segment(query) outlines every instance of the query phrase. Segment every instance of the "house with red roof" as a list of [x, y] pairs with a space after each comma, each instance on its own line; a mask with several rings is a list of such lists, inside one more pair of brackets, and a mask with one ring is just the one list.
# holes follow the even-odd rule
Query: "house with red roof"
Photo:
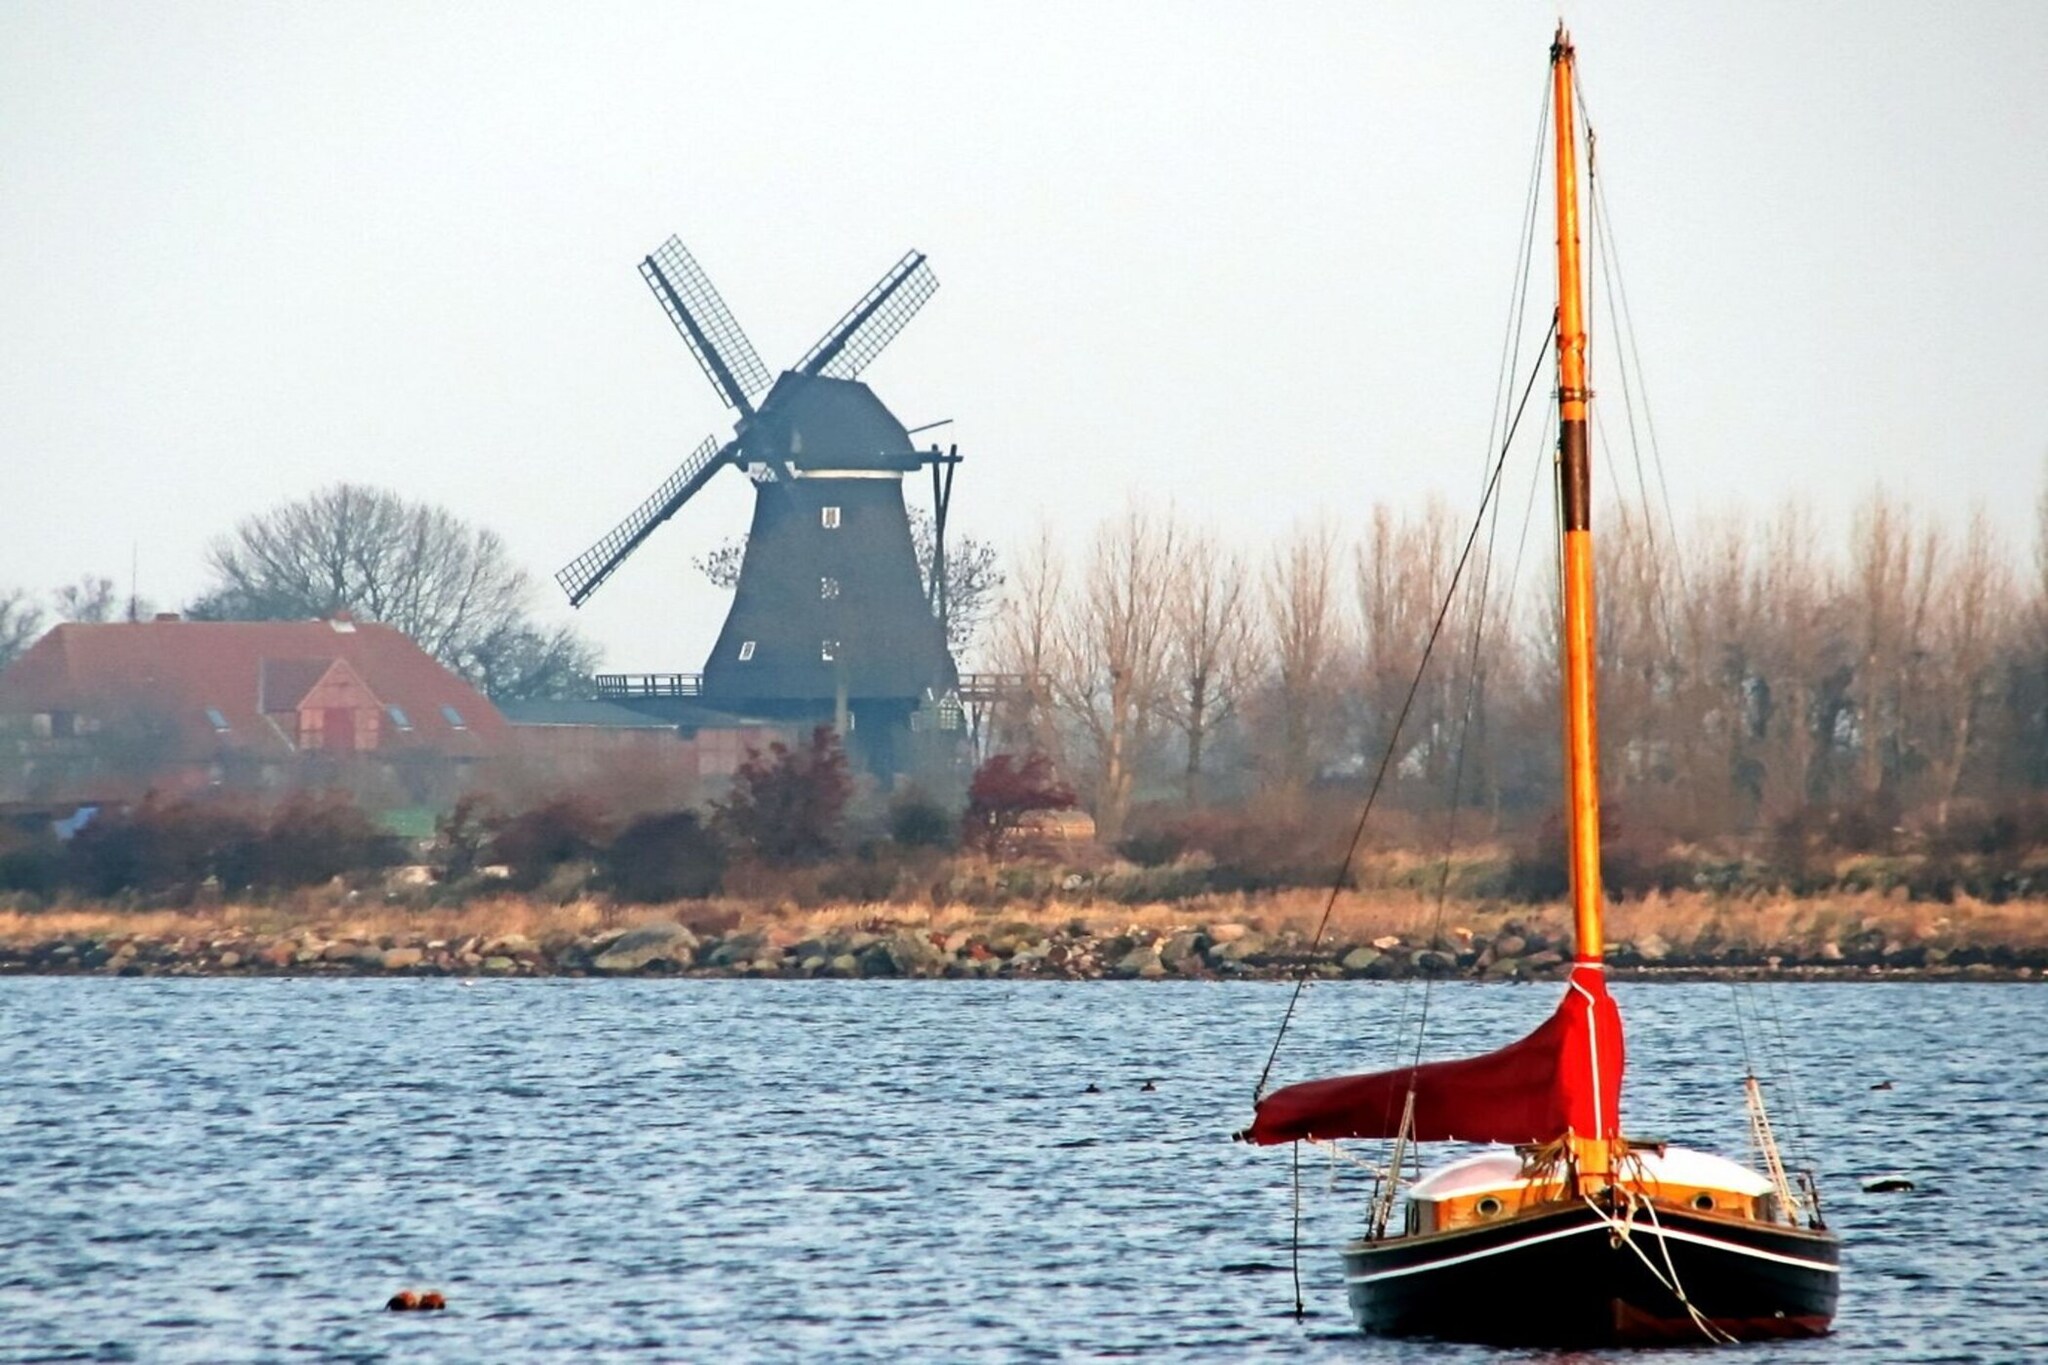
[[503, 751], [510, 727], [489, 700], [395, 628], [345, 619], [263, 622], [202, 622], [162, 615], [151, 621], [56, 626], [0, 673], [0, 800], [131, 800], [147, 791], [182, 792], [225, 786], [254, 790], [342, 784], [411, 804], [441, 800], [473, 783], [477, 766]]

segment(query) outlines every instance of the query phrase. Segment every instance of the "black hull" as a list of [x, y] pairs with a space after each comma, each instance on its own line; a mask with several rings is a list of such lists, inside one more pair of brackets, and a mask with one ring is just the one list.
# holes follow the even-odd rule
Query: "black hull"
[[[1655, 1223], [1639, 1208], [1623, 1240], [1599, 1210], [1580, 1203], [1450, 1232], [1353, 1243], [1344, 1252], [1348, 1294], [1359, 1325], [1369, 1333], [1500, 1345], [1582, 1347], [1818, 1336], [1830, 1328], [1838, 1293], [1839, 1242], [1833, 1235], [1657, 1206]], [[1676, 1284], [1712, 1329], [1711, 1334], [1659, 1276]]]

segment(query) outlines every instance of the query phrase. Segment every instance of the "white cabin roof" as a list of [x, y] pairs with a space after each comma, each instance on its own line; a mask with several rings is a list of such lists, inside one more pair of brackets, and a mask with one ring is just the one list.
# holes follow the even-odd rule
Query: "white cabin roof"
[[[1685, 1148], [1667, 1147], [1661, 1155], [1645, 1148], [1632, 1153], [1632, 1160], [1639, 1161], [1642, 1174], [1651, 1182], [1724, 1190], [1753, 1197], [1772, 1193], [1773, 1185], [1763, 1176], [1734, 1161], [1713, 1154]], [[1455, 1162], [1435, 1170], [1409, 1188], [1410, 1198], [1434, 1201], [1531, 1184], [1522, 1174], [1522, 1159], [1511, 1151], [1493, 1151]]]

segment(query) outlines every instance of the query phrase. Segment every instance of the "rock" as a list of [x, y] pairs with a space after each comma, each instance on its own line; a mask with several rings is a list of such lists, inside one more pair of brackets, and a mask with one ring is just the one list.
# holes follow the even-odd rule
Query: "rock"
[[1818, 956], [1822, 961], [1831, 962], [1841, 962], [1845, 956], [1839, 942], [1830, 940], [1822, 943], [1818, 951]]
[[1520, 935], [1515, 933], [1507, 933], [1494, 940], [1491, 946], [1494, 957], [1498, 959], [1519, 957], [1527, 948], [1526, 940]]
[[266, 965], [277, 968], [287, 967], [294, 964], [298, 956], [298, 950], [289, 941], [270, 945], [260, 950], [256, 955], [256, 959]]
[[1915, 1182], [1905, 1177], [1896, 1174], [1869, 1179], [1862, 1186], [1865, 1193], [1894, 1193], [1911, 1192], [1916, 1189]]
[[660, 921], [633, 928], [617, 938], [591, 962], [592, 969], [604, 973], [621, 973], [641, 970], [656, 962], [667, 962], [679, 967], [691, 965], [698, 942], [696, 936], [680, 923]]
[[420, 965], [424, 959], [424, 953], [421, 949], [408, 947], [399, 947], [386, 950], [382, 955], [381, 964], [384, 970], [391, 971], [402, 970]]
[[825, 967], [826, 974], [836, 977], [853, 977], [859, 975], [859, 963], [857, 958], [851, 954], [842, 954], [831, 958]]
[[1352, 949], [1341, 957], [1338, 965], [1347, 973], [1364, 974], [1382, 960], [1382, 953], [1370, 947], [1360, 946]]
[[931, 942], [928, 935], [911, 931], [903, 931], [893, 935], [880, 945], [890, 958], [895, 968], [895, 974], [903, 976], [936, 976], [941, 974], [951, 956]]
[[516, 968], [517, 964], [512, 958], [501, 955], [492, 955], [484, 958], [481, 965], [483, 971], [490, 973], [510, 973]]
[[522, 934], [514, 933], [497, 937], [482, 945], [480, 951], [486, 956], [506, 956], [511, 957], [523, 954], [536, 954], [539, 946], [530, 938]]
[[1244, 938], [1249, 932], [1248, 927], [1240, 923], [1224, 923], [1210, 926], [1207, 933], [1213, 944], [1225, 944]]
[[1133, 949], [1117, 960], [1112, 969], [1112, 974], [1121, 978], [1157, 979], [1166, 975], [1166, 970], [1156, 945], [1145, 945]]
[[1484, 975], [1494, 978], [1513, 978], [1522, 974], [1523, 966], [1519, 959], [1511, 957], [1496, 957], [1484, 967]]
[[1632, 943], [1636, 955], [1644, 962], [1655, 964], [1663, 961], [1670, 955], [1670, 946], [1664, 938], [1653, 931], [1635, 938]]
[[857, 974], [863, 978], [876, 978], [893, 977], [900, 974], [895, 957], [890, 951], [888, 943], [876, 943], [869, 946], [856, 955]]
[[221, 953], [218, 959], [218, 965], [223, 969], [233, 969], [239, 967], [243, 960], [242, 955], [237, 952], [231, 950]]
[[1371, 946], [1384, 953], [1402, 947], [1402, 941], [1398, 935], [1383, 935], [1371, 941]]
[[765, 936], [759, 933], [734, 933], [712, 945], [700, 955], [702, 965], [718, 968], [743, 966], [761, 956], [767, 946]]
[[1425, 975], [1445, 976], [1455, 972], [1458, 964], [1455, 956], [1448, 952], [1431, 949], [1414, 954], [1413, 964], [1416, 970]]
[[1247, 933], [1242, 936], [1216, 943], [1209, 951], [1208, 956], [1212, 963], [1242, 963], [1251, 958], [1264, 954], [1270, 945], [1264, 936], [1252, 933]]
[[1210, 944], [1206, 936], [1198, 932], [1182, 931], [1170, 936], [1158, 945], [1158, 955], [1166, 966], [1175, 970], [1183, 970], [1183, 964], [1191, 960], [1198, 962], [1202, 954]]

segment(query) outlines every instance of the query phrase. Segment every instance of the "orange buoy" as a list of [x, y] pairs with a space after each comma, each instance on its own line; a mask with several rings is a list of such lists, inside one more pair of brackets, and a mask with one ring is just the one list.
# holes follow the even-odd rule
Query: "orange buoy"
[[419, 1296], [409, 1289], [398, 1292], [387, 1301], [386, 1307], [387, 1311], [412, 1311], [422, 1306]]
[[423, 1311], [433, 1311], [444, 1310], [447, 1306], [444, 1296], [437, 1291], [426, 1291], [419, 1296], [417, 1308]]

